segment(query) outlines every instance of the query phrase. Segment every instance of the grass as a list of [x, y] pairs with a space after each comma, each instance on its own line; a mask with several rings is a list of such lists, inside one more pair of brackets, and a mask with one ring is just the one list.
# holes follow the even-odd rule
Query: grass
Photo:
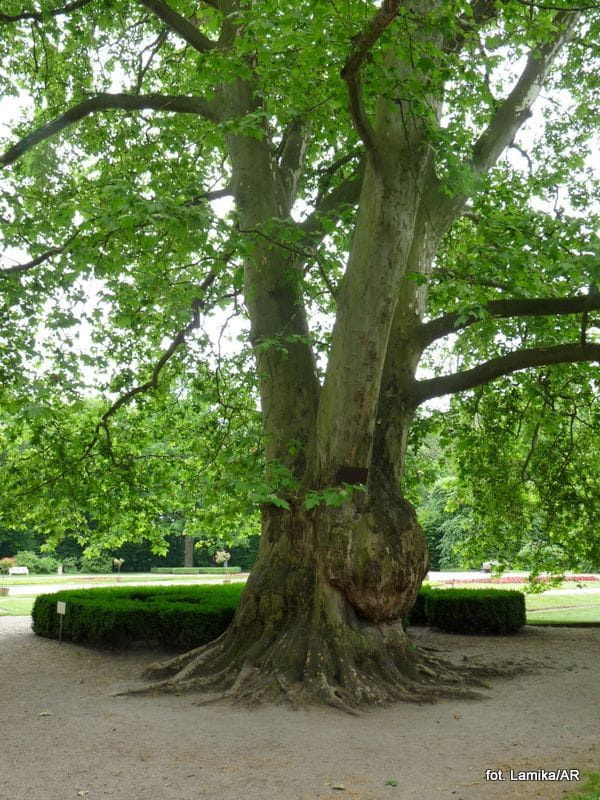
[[34, 596], [28, 596], [15, 596], [14, 597], [6, 596], [0, 597], [0, 616], [26, 616], [31, 614], [31, 611], [35, 598]]
[[530, 595], [526, 596], [528, 610], [563, 608], [578, 606], [596, 605], [600, 606], [600, 594], [580, 592], [581, 593], [557, 594], [548, 594]]
[[[219, 580], [224, 576], [220, 574], [193, 574], [181, 575], [165, 574], [133, 573], [86, 575], [69, 573], [61, 576], [55, 574], [47, 575], [10, 576], [6, 575], [0, 576], [0, 585], [7, 586], [50, 584], [84, 583], [92, 585], [116, 581], [121, 583], [156, 581], [174, 581], [179, 580], [188, 581], [196, 579], [215, 579]], [[236, 573], [229, 577], [236, 577]]]
[[528, 615], [528, 624], [547, 624], [552, 623], [568, 625], [574, 623], [582, 624], [593, 623], [600, 625], [600, 603], [594, 606], [581, 608], [561, 609], [549, 610]]
[[600, 772], [595, 772], [593, 773], [588, 773], [586, 783], [577, 789], [575, 793], [568, 795], [568, 800], [600, 800]]
[[579, 592], [562, 595], [547, 593], [526, 596], [526, 602], [529, 624], [562, 624], [566, 625], [575, 623], [579, 624], [596, 623], [600, 624], [600, 594], [594, 593], [588, 593], [583, 590]]

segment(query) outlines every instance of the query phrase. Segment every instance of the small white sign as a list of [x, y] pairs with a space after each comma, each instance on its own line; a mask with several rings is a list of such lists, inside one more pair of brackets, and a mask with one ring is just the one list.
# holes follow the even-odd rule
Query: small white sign
[[61, 615], [65, 615], [66, 613], [66, 602], [62, 601], [57, 601], [57, 614]]

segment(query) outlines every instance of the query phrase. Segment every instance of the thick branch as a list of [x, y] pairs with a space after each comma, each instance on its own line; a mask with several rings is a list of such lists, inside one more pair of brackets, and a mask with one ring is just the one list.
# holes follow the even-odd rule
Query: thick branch
[[0, 13], [0, 23], [10, 23], [30, 20], [42, 22], [49, 16], [54, 17], [68, 14], [93, 2], [93, 0], [76, 0], [65, 5], [65, 6], [42, 12], [37, 12], [29, 11], [14, 15], [9, 15]]
[[27, 262], [14, 265], [6, 268], [0, 269], [0, 276], [5, 275], [27, 272], [52, 258], [57, 255], [64, 253], [73, 240], [78, 236], [80, 231], [77, 230], [65, 240], [64, 244], [50, 248], [38, 256]]
[[521, 126], [531, 115], [531, 109], [542, 88], [544, 82], [562, 47], [569, 39], [579, 18], [579, 12], [564, 11], [557, 14], [554, 21], [557, 28], [551, 39], [536, 49], [535, 53], [530, 54], [523, 72], [510, 93], [494, 114], [487, 128], [474, 145], [471, 167], [478, 173], [486, 172], [496, 161], [505, 148], [511, 143]]
[[376, 135], [363, 104], [361, 87], [360, 70], [371, 49], [398, 14], [400, 9], [400, 0], [383, 0], [382, 4], [370, 21], [361, 32], [353, 38], [353, 49], [342, 69], [341, 76], [346, 82], [348, 87], [349, 107], [354, 124], [366, 148], [367, 153], [375, 164], [378, 160]]
[[304, 161], [308, 137], [306, 123], [301, 117], [297, 117], [292, 120], [283, 137], [279, 150], [279, 161], [281, 178], [284, 184], [289, 206], [293, 205], [295, 198], [302, 166]]
[[[512, 90], [493, 114], [486, 129], [474, 144], [472, 157], [464, 164], [475, 180], [491, 168], [505, 149], [511, 144], [522, 125], [531, 115], [531, 110], [562, 47], [572, 36], [581, 13], [568, 10], [558, 12], [554, 19], [555, 28], [548, 41], [531, 50], [523, 71]], [[448, 196], [435, 175], [431, 179], [427, 192], [431, 197], [430, 207], [436, 211], [431, 217], [439, 238], [463, 211], [469, 194], [465, 193]]]
[[484, 315], [474, 314], [462, 319], [459, 312], [448, 314], [421, 325], [416, 334], [416, 338], [420, 345], [426, 347], [436, 340], [470, 326], [489, 316], [503, 318], [586, 313], [590, 311], [600, 310], [600, 295], [593, 294], [561, 298], [513, 299], [492, 301], [483, 307]]
[[157, 94], [147, 95], [110, 94], [103, 93], [81, 102], [53, 120], [37, 128], [0, 156], [0, 165], [10, 165], [30, 149], [46, 139], [57, 134], [69, 126], [94, 113], [115, 110], [133, 111], [150, 110], [196, 114], [211, 119], [217, 118], [209, 102], [197, 97], [161, 95]]
[[61, 254], [66, 247], [62, 246], [52, 248], [28, 262], [14, 265], [0, 270], [0, 276], [5, 275], [26, 272], [47, 261], [56, 255]]
[[524, 369], [557, 364], [600, 361], [600, 344], [590, 344], [572, 343], [541, 348], [523, 349], [492, 359], [466, 371], [422, 381], [415, 381], [410, 392], [410, 402], [418, 405], [430, 399], [448, 394], [453, 394], [480, 386], [501, 377]]
[[176, 33], [192, 47], [196, 50], [202, 52], [206, 52], [215, 48], [216, 44], [202, 33], [190, 22], [162, 0], [138, 0], [142, 5], [151, 11], [174, 32]]

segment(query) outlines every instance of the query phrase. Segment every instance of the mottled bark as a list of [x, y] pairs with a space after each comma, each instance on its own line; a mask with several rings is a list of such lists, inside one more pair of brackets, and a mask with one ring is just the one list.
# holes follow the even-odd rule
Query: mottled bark
[[429, 701], [442, 694], [469, 696], [482, 671], [458, 669], [413, 646], [401, 621], [413, 602], [425, 565], [425, 548], [414, 545], [417, 526], [413, 511], [405, 503], [392, 499], [392, 511], [384, 511], [389, 495], [372, 506], [306, 511], [300, 506], [287, 511], [271, 508], [264, 511], [263, 536], [259, 557], [246, 586], [236, 617], [230, 628], [215, 642], [170, 660], [152, 665], [145, 674], [160, 681], [140, 691], [179, 691], [187, 689], [217, 692], [208, 699], [226, 697], [245, 703], [286, 700], [296, 706], [318, 702], [348, 711], [399, 700]]
[[[276, 225], [289, 220], [290, 198], [288, 175], [282, 175], [266, 127], [263, 139], [231, 134], [227, 138], [232, 170], [232, 189], [236, 205], [239, 229], [252, 243], [244, 263], [244, 292], [251, 322], [251, 339], [255, 354], [260, 390], [267, 460], [276, 460], [288, 466], [300, 477], [305, 469], [305, 450], [314, 430], [319, 388], [301, 287], [301, 273], [296, 264], [297, 257], [284, 243], [278, 244]], [[226, 89], [226, 114], [233, 116], [242, 116], [258, 109], [259, 105], [250, 83], [239, 81]]]

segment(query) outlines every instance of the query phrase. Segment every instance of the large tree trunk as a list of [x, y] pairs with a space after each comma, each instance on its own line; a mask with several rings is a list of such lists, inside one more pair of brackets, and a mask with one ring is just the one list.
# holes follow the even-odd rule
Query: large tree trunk
[[444, 693], [471, 694], [464, 681], [464, 674], [413, 646], [402, 623], [411, 608], [427, 568], [427, 547], [413, 510], [388, 484], [375, 491], [370, 499], [309, 511], [298, 505], [288, 511], [272, 507], [264, 509], [263, 532], [259, 556], [243, 594], [233, 624], [218, 640], [167, 662], [151, 665], [148, 676], [165, 679], [154, 686], [165, 690], [199, 689], [246, 702], [290, 700], [295, 706], [317, 701], [345, 709], [402, 700], [424, 701]]

